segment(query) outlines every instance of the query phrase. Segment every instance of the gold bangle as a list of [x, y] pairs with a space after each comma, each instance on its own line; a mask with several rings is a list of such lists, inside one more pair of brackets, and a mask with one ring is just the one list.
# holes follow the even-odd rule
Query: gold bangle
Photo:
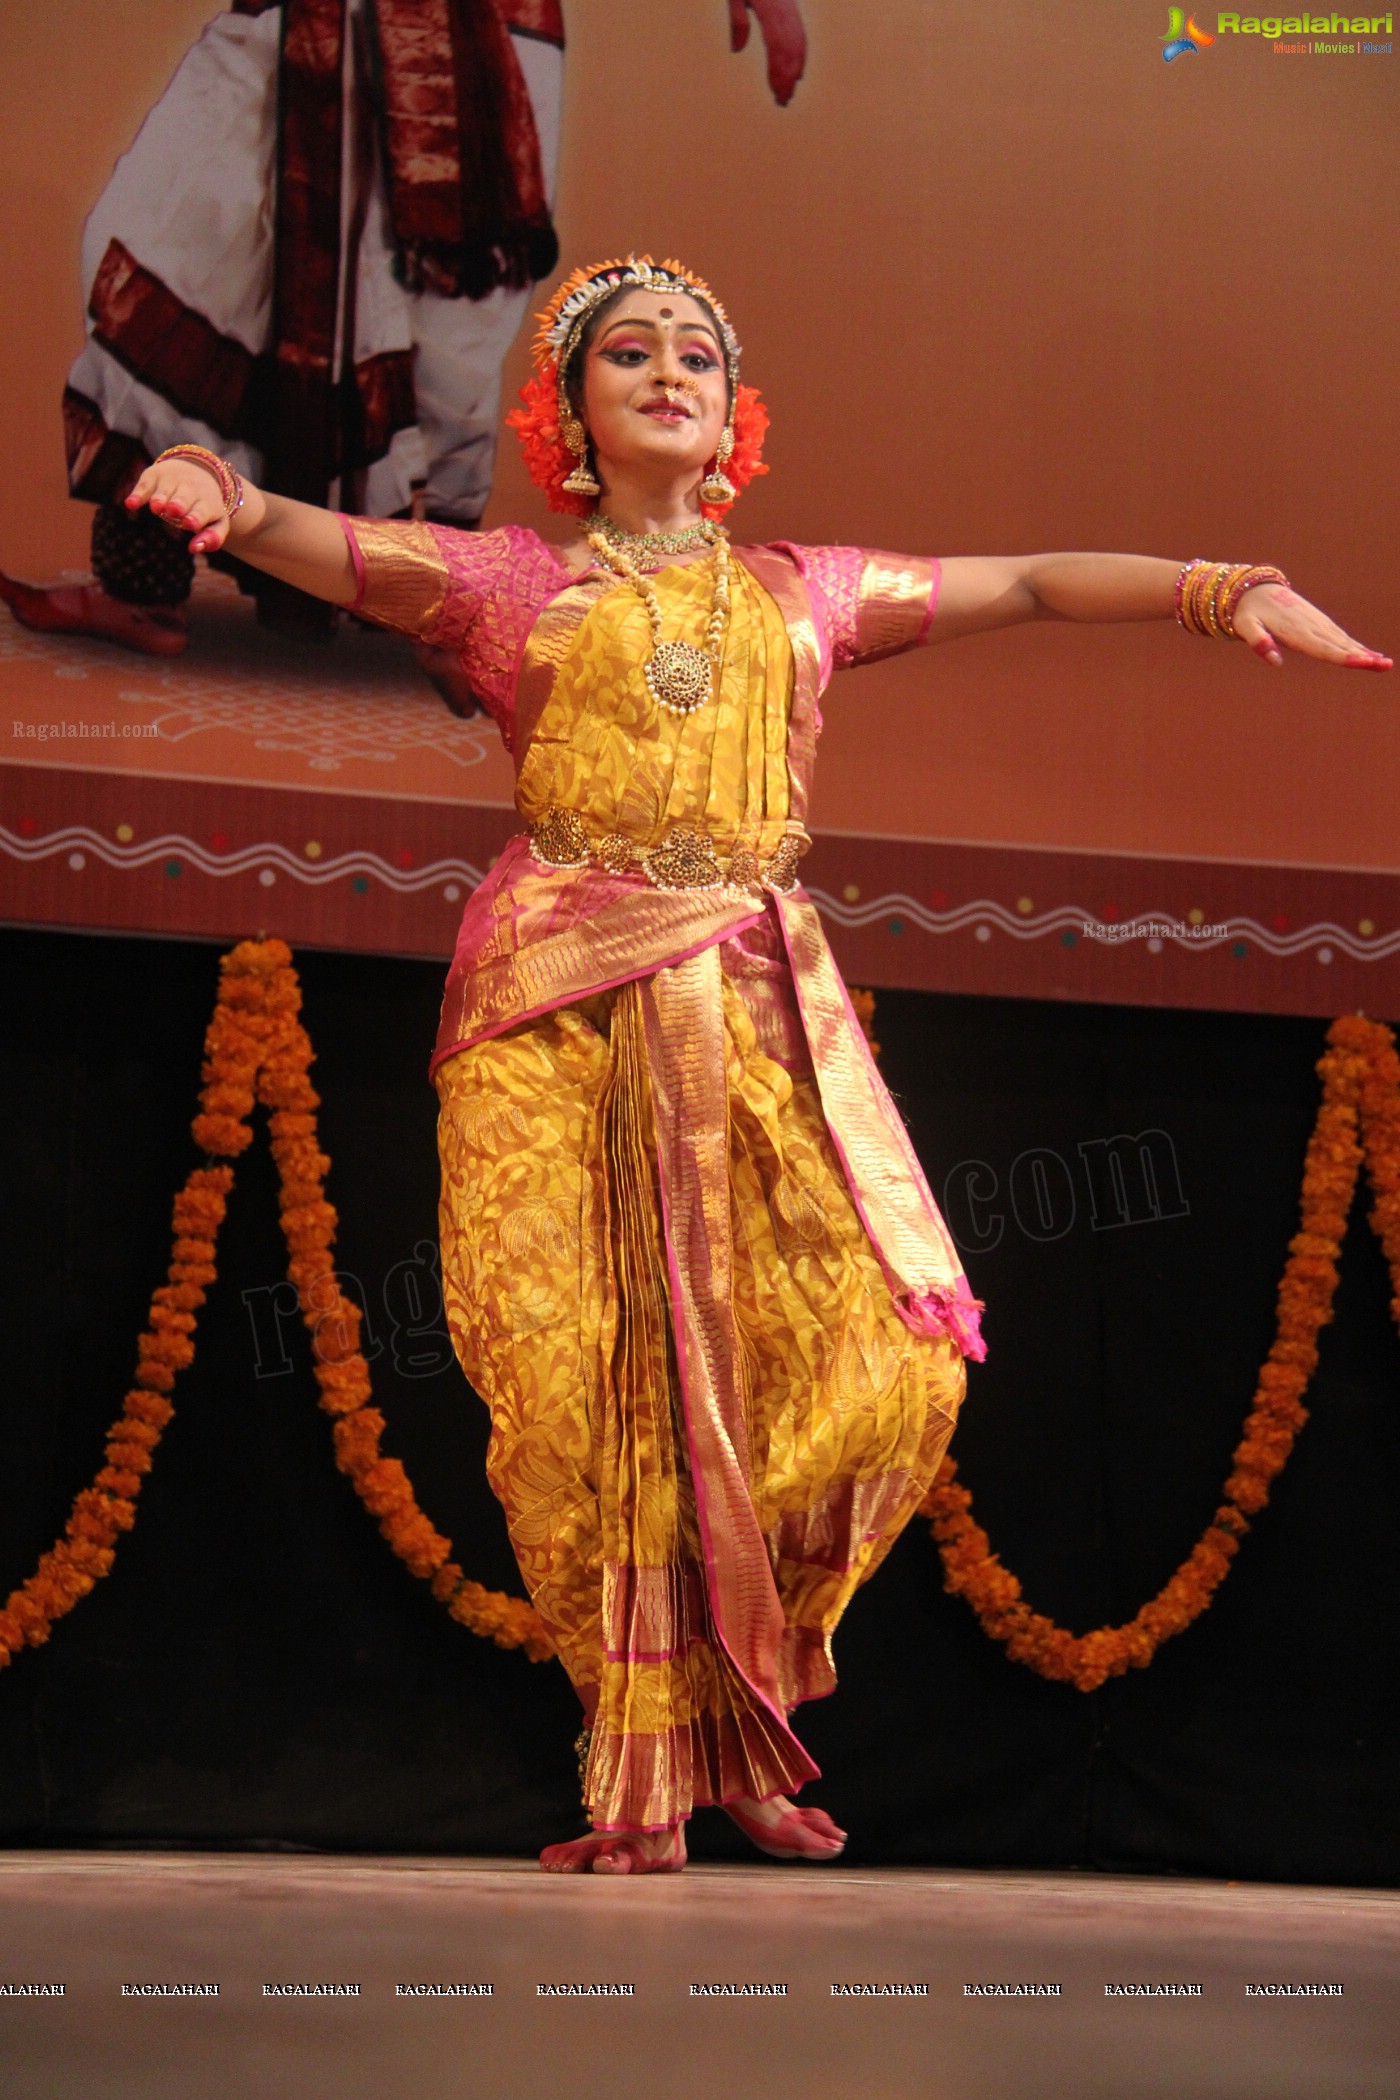
[[230, 463], [206, 447], [190, 442], [177, 444], [167, 448], [159, 454], [153, 464], [169, 459], [185, 458], [209, 471], [219, 486], [221, 502], [225, 515], [231, 517], [243, 505], [243, 481]]
[[1247, 591], [1259, 584], [1274, 583], [1290, 589], [1289, 578], [1273, 565], [1213, 563], [1197, 557], [1183, 565], [1178, 573], [1175, 590], [1177, 620], [1185, 629], [1207, 638], [1229, 639], [1237, 637], [1233, 619], [1239, 604]]
[[1233, 639], [1236, 635], [1234, 620], [1240, 601], [1249, 590], [1266, 583], [1276, 584], [1285, 588], [1292, 588], [1283, 571], [1272, 565], [1242, 565], [1235, 575], [1225, 596], [1222, 611], [1222, 621], [1226, 634]]
[[1195, 566], [1187, 584], [1185, 599], [1188, 624], [1194, 632], [1206, 638], [1210, 637], [1210, 629], [1205, 620], [1203, 605], [1204, 595], [1209, 586], [1217, 565], [1202, 560]]

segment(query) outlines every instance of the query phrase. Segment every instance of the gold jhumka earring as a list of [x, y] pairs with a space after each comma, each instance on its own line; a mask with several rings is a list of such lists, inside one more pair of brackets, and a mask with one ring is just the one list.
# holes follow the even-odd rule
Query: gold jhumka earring
[[602, 486], [588, 462], [588, 431], [575, 416], [559, 416], [560, 436], [579, 461], [569, 476], [565, 474], [565, 487], [571, 496], [602, 496]]
[[722, 432], [717, 449], [715, 465], [700, 483], [699, 492], [701, 500], [710, 504], [727, 506], [736, 500], [737, 491], [723, 469], [734, 450], [734, 433], [731, 419]]
[[560, 418], [561, 435], [570, 452], [576, 455], [578, 463], [564, 481], [563, 488], [568, 493], [588, 498], [596, 498], [603, 492], [589, 464], [587, 434], [582, 424], [565, 405], [561, 403]]

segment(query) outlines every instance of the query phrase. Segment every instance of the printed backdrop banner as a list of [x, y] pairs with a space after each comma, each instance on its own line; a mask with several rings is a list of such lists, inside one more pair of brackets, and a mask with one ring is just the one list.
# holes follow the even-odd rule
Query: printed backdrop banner
[[[768, 474], [743, 497], [735, 537], [853, 542], [942, 555], [1090, 548], [1273, 561], [1354, 635], [1396, 654], [1400, 600], [1389, 527], [1397, 476], [1398, 72], [1389, 17], [1192, 15], [1144, 0], [1074, 10], [1017, 0], [804, 0], [808, 71], [785, 108], [766, 86], [760, 37], [731, 54], [726, 1], [567, 0], [555, 217], [563, 266], [633, 250], [686, 259], [725, 297], [772, 413]], [[1282, 671], [1166, 623], [1083, 629], [1047, 621], [864, 669], [829, 694], [807, 873], [847, 975], [882, 985], [1308, 1013], [1400, 1011], [1400, 682], [1289, 658]], [[492, 728], [449, 715], [402, 643], [344, 622], [332, 640], [292, 642], [259, 627], [227, 577], [197, 584], [189, 652], [165, 661], [0, 624], [0, 915], [9, 921], [229, 937], [263, 928], [305, 945], [447, 955], [466, 893], [512, 830], [509, 769]], [[0, 569], [37, 582], [86, 569], [91, 508], [68, 497], [60, 397], [83, 338], [82, 225], [174, 73], [215, 17], [207, 0], [55, 0], [0, 23], [0, 228], [8, 321], [0, 347]], [[547, 120], [533, 142], [519, 97], [558, 94], [557, 14], [544, 4], [501, 8], [511, 37], [470, 82], [478, 109], [509, 103], [508, 154], [461, 157], [523, 212], [554, 151]], [[414, 480], [420, 434], [404, 422], [405, 367], [363, 360], [360, 441]], [[506, 436], [485, 517], [555, 530]], [[231, 204], [179, 227], [214, 301], [228, 289]], [[526, 367], [506, 328], [475, 408], [490, 421], [496, 367], [508, 402]], [[192, 160], [228, 125], [216, 91], [183, 113]], [[250, 0], [248, 38], [274, 31]], [[539, 260], [537, 211], [520, 248]]]

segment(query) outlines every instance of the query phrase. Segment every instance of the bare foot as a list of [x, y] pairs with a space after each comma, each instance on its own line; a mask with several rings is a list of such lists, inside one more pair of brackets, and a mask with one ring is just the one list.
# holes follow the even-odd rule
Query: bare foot
[[188, 621], [183, 607], [133, 605], [113, 598], [97, 582], [44, 588], [25, 584], [0, 572], [0, 595], [18, 621], [35, 631], [86, 635], [156, 656], [172, 656], [183, 652], [188, 643]]
[[483, 714], [485, 710], [476, 694], [464, 669], [459, 654], [421, 642], [415, 645], [415, 655], [421, 668], [454, 714], [462, 718]]
[[596, 1833], [591, 1836], [545, 1847], [540, 1856], [540, 1866], [546, 1871], [560, 1873], [630, 1874], [679, 1871], [685, 1867], [687, 1856], [682, 1825], [658, 1832], [626, 1832]]
[[777, 1796], [761, 1801], [746, 1796], [724, 1803], [725, 1810], [756, 1846], [770, 1856], [787, 1859], [826, 1860], [836, 1858], [844, 1848], [847, 1834], [819, 1807], [798, 1807], [784, 1796]]

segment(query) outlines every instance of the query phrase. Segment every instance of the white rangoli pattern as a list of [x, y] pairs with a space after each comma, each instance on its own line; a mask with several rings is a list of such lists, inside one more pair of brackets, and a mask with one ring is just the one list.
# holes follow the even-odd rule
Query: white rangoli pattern
[[[453, 716], [417, 669], [405, 641], [343, 620], [330, 642], [295, 644], [257, 628], [252, 608], [229, 579], [205, 574], [197, 580], [189, 651], [173, 660], [123, 656], [131, 676], [116, 693], [117, 702], [157, 710], [158, 742], [181, 743], [212, 731], [246, 736], [257, 749], [301, 758], [312, 773], [335, 772], [348, 762], [390, 766], [409, 754], [429, 753], [459, 772], [481, 765], [499, 742], [498, 732], [487, 715], [465, 720]], [[113, 669], [115, 647], [74, 637], [33, 633], [8, 616], [0, 620], [0, 660], [47, 664], [56, 680], [85, 681], [96, 668]]]

